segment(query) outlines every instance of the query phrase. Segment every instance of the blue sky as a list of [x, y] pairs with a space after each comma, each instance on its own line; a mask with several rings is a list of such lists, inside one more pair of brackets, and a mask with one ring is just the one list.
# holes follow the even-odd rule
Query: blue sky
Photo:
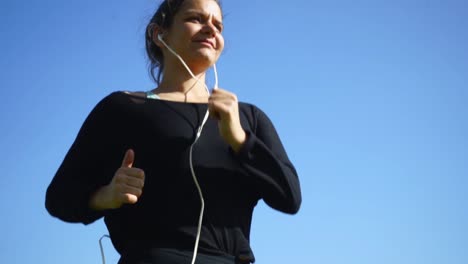
[[[431, 1], [414, 0], [404, 1], [306, 1], [230, 1], [224, 0], [226, 48], [218, 64], [220, 87], [234, 91], [242, 101], [254, 103], [265, 111], [273, 121], [300, 176], [303, 198], [302, 210], [295, 216], [282, 214], [261, 203], [257, 206], [253, 220], [251, 241], [258, 263], [379, 264], [393, 263], [406, 264], [468, 264], [468, 57], [468, 2], [459, 0]], [[0, 4], [0, 70], [0, 118], [2, 125], [0, 167], [2, 171], [1, 212], [0, 225], [3, 229], [0, 251], [3, 263], [100, 263], [98, 239], [107, 232], [102, 220], [88, 226], [64, 223], [49, 216], [44, 207], [45, 191], [86, 116], [99, 99], [116, 90], [148, 90], [155, 87], [147, 73], [143, 36], [144, 29], [159, 1], [88, 0], [74, 1], [33, 0], [25, 1], [3, 0]], [[118, 257], [108, 240], [104, 240], [108, 262], [116, 263]]]

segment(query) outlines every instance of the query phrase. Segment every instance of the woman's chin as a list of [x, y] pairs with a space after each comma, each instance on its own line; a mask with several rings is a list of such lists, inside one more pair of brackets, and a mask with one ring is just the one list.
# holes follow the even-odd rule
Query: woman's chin
[[203, 68], [205, 68], [206, 69], [212, 66], [216, 61], [216, 56], [213, 55], [215, 54], [210, 54], [201, 52], [191, 59], [192, 63], [190, 63], [198, 69]]
[[198, 54], [199, 59], [209, 63], [212, 64], [216, 61], [217, 56], [216, 55], [213, 51], [209, 50], [199, 50]]

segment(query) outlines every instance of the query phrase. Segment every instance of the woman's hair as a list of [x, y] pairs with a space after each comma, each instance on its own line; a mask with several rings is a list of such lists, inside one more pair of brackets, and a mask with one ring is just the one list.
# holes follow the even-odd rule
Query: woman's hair
[[[153, 39], [153, 35], [154, 27], [158, 27], [160, 31], [169, 29], [172, 25], [175, 16], [178, 12], [183, 4], [186, 0], [164, 0], [159, 7], [149, 22], [146, 28], [145, 39], [146, 52], [148, 56], [149, 60], [149, 71], [153, 80], [157, 83], [160, 84], [161, 75], [164, 69], [164, 61], [163, 54], [161, 48], [154, 43]], [[221, 7], [220, 0], [212, 0], [214, 1]], [[155, 75], [155, 70], [158, 69], [157, 75]]]

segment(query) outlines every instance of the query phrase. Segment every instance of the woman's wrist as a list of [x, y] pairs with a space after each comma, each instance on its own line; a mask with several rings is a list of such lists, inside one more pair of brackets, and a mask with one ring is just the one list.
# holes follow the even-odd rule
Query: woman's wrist
[[90, 209], [97, 211], [100, 211], [108, 209], [105, 206], [105, 198], [107, 195], [108, 187], [107, 185], [98, 189], [90, 198], [89, 205]]
[[232, 150], [233, 148], [234, 152], [238, 153], [245, 142], [246, 142], [247, 136], [246, 132], [242, 129], [241, 130], [236, 137], [235, 136], [231, 144], [230, 143]]

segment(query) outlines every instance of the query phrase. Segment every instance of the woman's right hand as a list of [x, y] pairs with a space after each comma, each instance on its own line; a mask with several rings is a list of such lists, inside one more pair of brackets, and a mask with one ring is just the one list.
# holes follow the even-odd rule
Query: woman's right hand
[[135, 155], [133, 150], [129, 148], [126, 152], [122, 162], [122, 166], [115, 172], [114, 176], [109, 184], [102, 187], [93, 194], [90, 200], [90, 208], [97, 210], [115, 209], [120, 207], [124, 204], [135, 204], [141, 195], [143, 190], [145, 178], [145, 174], [143, 170], [138, 168], [132, 168]]

